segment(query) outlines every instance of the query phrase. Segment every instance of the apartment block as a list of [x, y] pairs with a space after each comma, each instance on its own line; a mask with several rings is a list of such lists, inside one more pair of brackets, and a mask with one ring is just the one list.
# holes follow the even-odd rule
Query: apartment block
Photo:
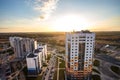
[[39, 54], [29, 53], [26, 57], [27, 67], [28, 73], [28, 77], [37, 77], [40, 72], [41, 68], [40, 69], [39, 58]]
[[42, 53], [43, 59], [43, 61], [44, 63], [47, 58], [47, 44], [41, 44], [43, 43], [39, 44], [38, 43], [37, 47]]
[[37, 41], [36, 41], [33, 39], [28, 38], [16, 37], [10, 37], [9, 40], [11, 45], [14, 49], [15, 57], [17, 58], [21, 58], [25, 56], [26, 55], [28, 54], [26, 53], [33, 52], [35, 48], [36, 50], [37, 48]]
[[75, 32], [66, 33], [66, 69], [67, 79], [70, 80], [91, 80], [92, 66], [93, 57], [94, 51], [95, 37], [95, 33], [88, 31], [73, 31]]

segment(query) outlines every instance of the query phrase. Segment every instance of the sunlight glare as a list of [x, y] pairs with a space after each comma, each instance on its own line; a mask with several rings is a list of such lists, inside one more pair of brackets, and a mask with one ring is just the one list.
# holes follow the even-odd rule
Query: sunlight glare
[[53, 25], [54, 29], [54, 30], [59, 31], [66, 31], [79, 30], [83, 30], [87, 29], [90, 25], [88, 21], [84, 18], [78, 15], [72, 14], [68, 14], [70, 15], [65, 15], [61, 17], [61, 16], [55, 20]]

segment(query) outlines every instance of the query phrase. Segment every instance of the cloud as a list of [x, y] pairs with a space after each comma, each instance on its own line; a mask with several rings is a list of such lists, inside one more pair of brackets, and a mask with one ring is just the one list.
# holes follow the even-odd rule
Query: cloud
[[33, 6], [34, 10], [38, 11], [39, 13], [40, 11], [40, 19], [48, 19], [52, 12], [53, 13], [55, 11], [57, 4], [59, 0], [28, 0], [29, 4], [33, 4], [30, 6]]

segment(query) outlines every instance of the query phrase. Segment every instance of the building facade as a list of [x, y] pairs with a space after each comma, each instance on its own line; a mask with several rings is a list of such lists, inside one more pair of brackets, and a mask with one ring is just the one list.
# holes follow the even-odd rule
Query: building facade
[[44, 63], [47, 58], [47, 44], [38, 44], [37, 47], [42, 53], [43, 59], [43, 61]]
[[35, 49], [34, 54], [37, 55], [38, 55], [39, 65], [41, 71], [43, 64], [43, 54], [41, 50], [37, 49]]
[[26, 53], [33, 52], [36, 48], [37, 50], [37, 41], [36, 41], [33, 39], [28, 38], [16, 37], [10, 37], [9, 40], [11, 45], [14, 49], [15, 57], [18, 58], [24, 57], [24, 56], [28, 54]]
[[41, 70], [39, 63], [39, 55], [38, 54], [30, 53], [26, 56], [27, 67], [28, 73], [28, 77], [37, 77], [40, 72], [40, 68]]
[[94, 51], [95, 37], [95, 33], [94, 33], [87, 31], [81, 31], [77, 32], [79, 31], [76, 32], [66, 33], [66, 69], [67, 79], [70, 80], [91, 80], [92, 67], [93, 55]]

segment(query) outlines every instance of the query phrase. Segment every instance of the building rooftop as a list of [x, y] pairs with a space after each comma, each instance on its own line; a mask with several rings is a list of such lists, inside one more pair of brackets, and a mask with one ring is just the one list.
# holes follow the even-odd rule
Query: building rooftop
[[89, 31], [89, 30], [80, 30], [82, 31], [78, 31], [68, 32], [70, 34], [74, 34], [77, 33], [75, 34], [79, 33], [77, 34], [84, 33], [94, 33]]
[[33, 54], [33, 53], [31, 53], [26, 57], [31, 58], [38, 56]]
[[80, 31], [73, 31], [73, 33], [93, 33], [88, 30], [82, 30]]
[[35, 49], [34, 53], [42, 52], [41, 51], [41, 49]]

